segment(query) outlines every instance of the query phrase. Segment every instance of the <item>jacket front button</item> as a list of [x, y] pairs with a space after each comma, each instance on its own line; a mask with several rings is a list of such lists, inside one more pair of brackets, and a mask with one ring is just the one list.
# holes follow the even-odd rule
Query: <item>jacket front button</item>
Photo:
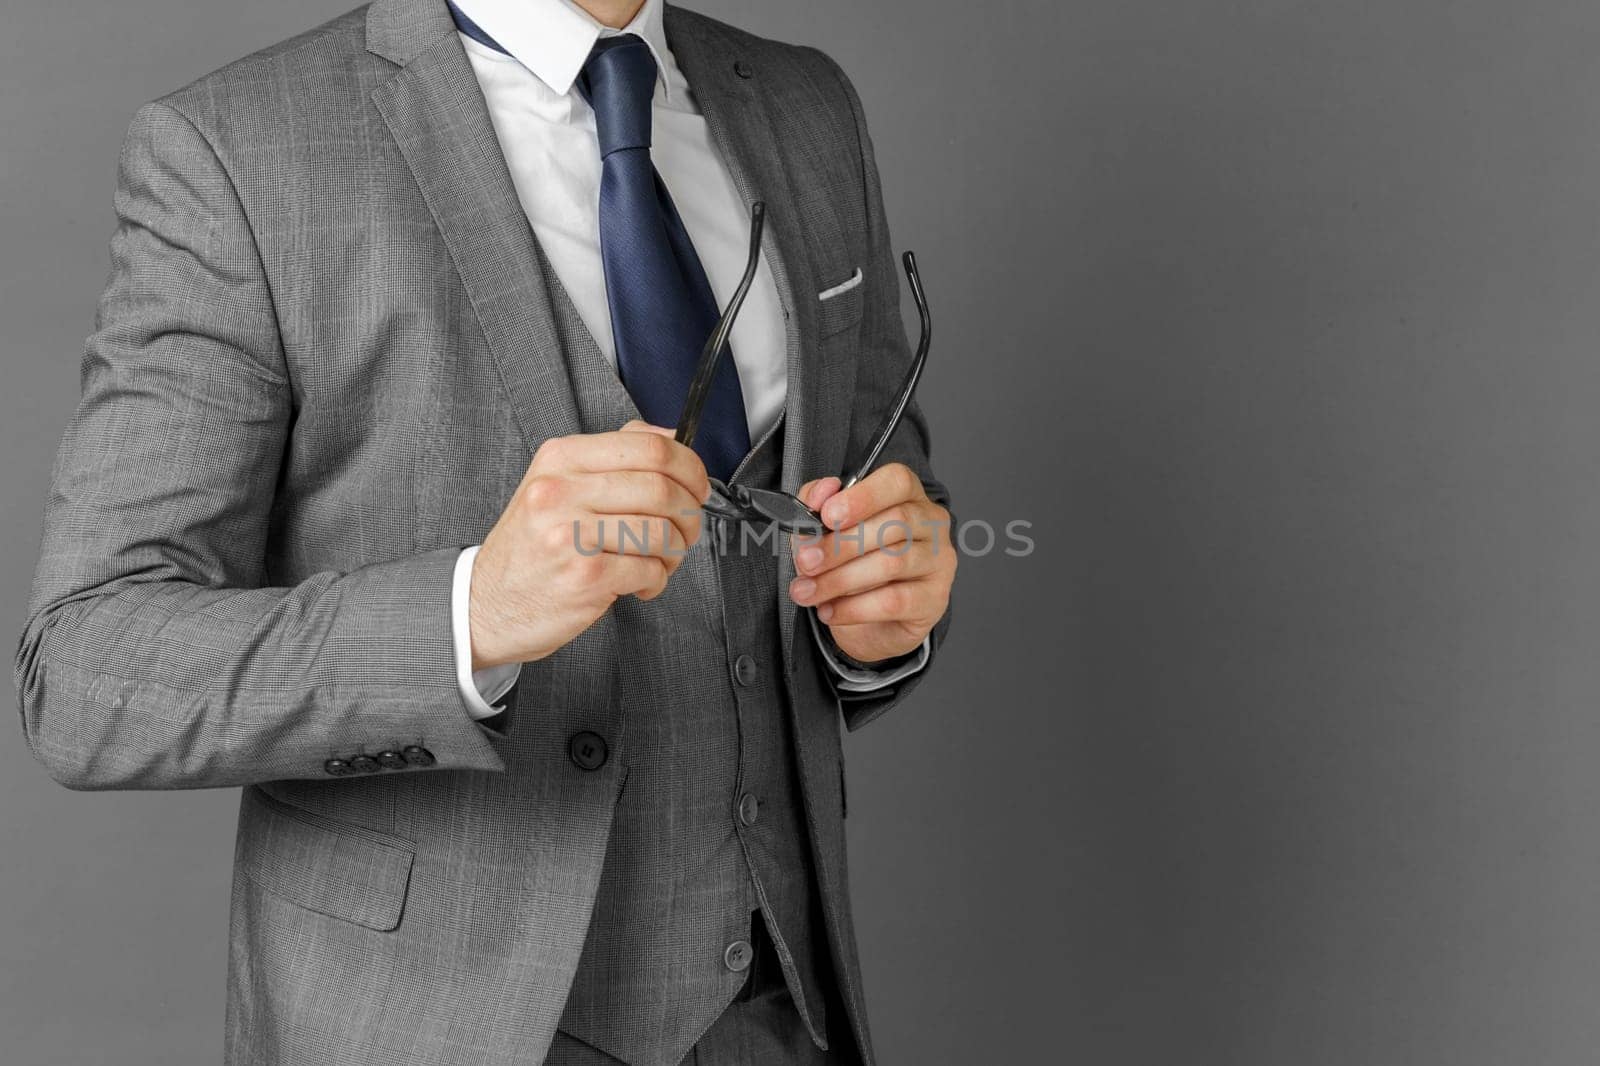
[[603, 766], [608, 757], [608, 748], [604, 739], [594, 732], [583, 731], [573, 735], [569, 740], [568, 747], [569, 757], [576, 766], [585, 771], [593, 771]]
[[378, 772], [381, 768], [377, 760], [367, 755], [359, 755], [349, 760], [349, 767], [357, 773], [365, 774]]
[[324, 762], [324, 768], [326, 773], [333, 776], [345, 776], [354, 772], [347, 761], [337, 758], [330, 758]]

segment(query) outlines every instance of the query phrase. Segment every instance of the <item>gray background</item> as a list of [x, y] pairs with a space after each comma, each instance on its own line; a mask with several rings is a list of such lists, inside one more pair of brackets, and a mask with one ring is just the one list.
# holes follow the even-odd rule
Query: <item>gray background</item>
[[[952, 640], [934, 680], [907, 707], [849, 741], [852, 867], [869, 992], [886, 1064], [1590, 1064], [1600, 1043], [1600, 713], [1600, 358], [1600, 121], [1599, 6], [1578, 0], [1353, 2], [716, 0], [703, 8], [763, 33], [825, 47], [854, 75], [871, 117], [898, 243], [920, 252], [940, 329], [923, 396], [937, 433], [935, 459], [965, 518], [1034, 521], [1037, 554], [965, 561]], [[106, 273], [116, 147], [137, 104], [349, 7], [324, 1], [8, 0], [0, 54], [0, 281], [3, 285], [0, 626], [19, 632], [51, 454], [76, 394], [77, 359]], [[217, 1061], [234, 794], [77, 795], [50, 784], [12, 729], [0, 754], [0, 1056], [8, 1065]]]

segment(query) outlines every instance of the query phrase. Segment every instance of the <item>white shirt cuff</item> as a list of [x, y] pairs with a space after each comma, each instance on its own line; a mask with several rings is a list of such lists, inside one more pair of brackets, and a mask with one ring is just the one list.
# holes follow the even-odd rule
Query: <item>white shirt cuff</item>
[[474, 719], [485, 719], [503, 712], [504, 705], [493, 705], [514, 686], [520, 674], [521, 664], [515, 663], [504, 664], [475, 672], [471, 668], [472, 658], [470, 636], [470, 591], [473, 561], [480, 547], [474, 546], [463, 550], [458, 558], [453, 575], [451, 608], [453, 641], [458, 686], [469, 713]]
[[839, 659], [814, 610], [806, 609], [805, 613], [810, 621], [812, 632], [824, 661], [837, 678], [836, 687], [842, 692], [869, 693], [890, 686], [922, 670], [928, 662], [931, 652], [930, 638], [926, 637], [914, 657], [896, 666], [884, 669], [853, 667]]

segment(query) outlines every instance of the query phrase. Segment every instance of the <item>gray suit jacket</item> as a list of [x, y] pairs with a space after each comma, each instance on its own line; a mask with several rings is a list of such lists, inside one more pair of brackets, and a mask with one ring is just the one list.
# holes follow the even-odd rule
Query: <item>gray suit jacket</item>
[[[574, 394], [602, 357], [590, 338], [573, 339], [571, 306], [521, 211], [482, 98], [442, 0], [382, 0], [230, 65], [138, 110], [121, 152], [111, 275], [83, 361], [82, 399], [57, 458], [40, 562], [16, 665], [26, 738], [57, 781], [80, 789], [243, 787], [233, 900], [227, 1038], [229, 1063], [534, 1063], [548, 1046], [583, 943], [627, 752], [586, 773], [568, 759], [567, 738], [584, 729], [620, 739], [631, 709], [614, 689], [615, 618], [608, 615], [557, 655], [525, 667], [507, 714], [490, 726], [471, 720], [456, 689], [449, 616], [452, 568], [460, 548], [482, 540], [544, 438], [600, 428], [580, 426]], [[769, 202], [768, 250], [787, 319], [789, 389], [782, 482], [791, 489], [858, 456], [909, 359], [875, 165], [855, 91], [823, 53], [762, 40], [682, 9], [668, 9], [667, 35], [744, 196]], [[829, 933], [858, 1037], [866, 1038], [846, 885], [839, 721], [856, 728], [901, 699], [915, 680], [861, 701], [840, 701], [788, 599], [780, 596], [788, 688]], [[435, 764], [331, 779], [325, 761], [413, 745], [428, 749]], [[914, 410], [885, 458], [913, 465], [934, 493], [924, 421]], [[815, 296], [861, 267], [865, 283], [825, 303]]]

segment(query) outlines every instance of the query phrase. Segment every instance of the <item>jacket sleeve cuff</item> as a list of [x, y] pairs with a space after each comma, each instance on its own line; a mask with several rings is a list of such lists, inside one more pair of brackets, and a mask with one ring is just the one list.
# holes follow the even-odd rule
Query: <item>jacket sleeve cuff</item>
[[920, 647], [907, 655], [884, 663], [870, 666], [855, 662], [840, 650], [817, 617], [814, 609], [807, 608], [805, 612], [809, 621], [812, 633], [823, 660], [832, 674], [835, 687], [840, 693], [871, 693], [891, 686], [920, 672], [928, 663], [931, 652], [930, 639], [925, 637]]

